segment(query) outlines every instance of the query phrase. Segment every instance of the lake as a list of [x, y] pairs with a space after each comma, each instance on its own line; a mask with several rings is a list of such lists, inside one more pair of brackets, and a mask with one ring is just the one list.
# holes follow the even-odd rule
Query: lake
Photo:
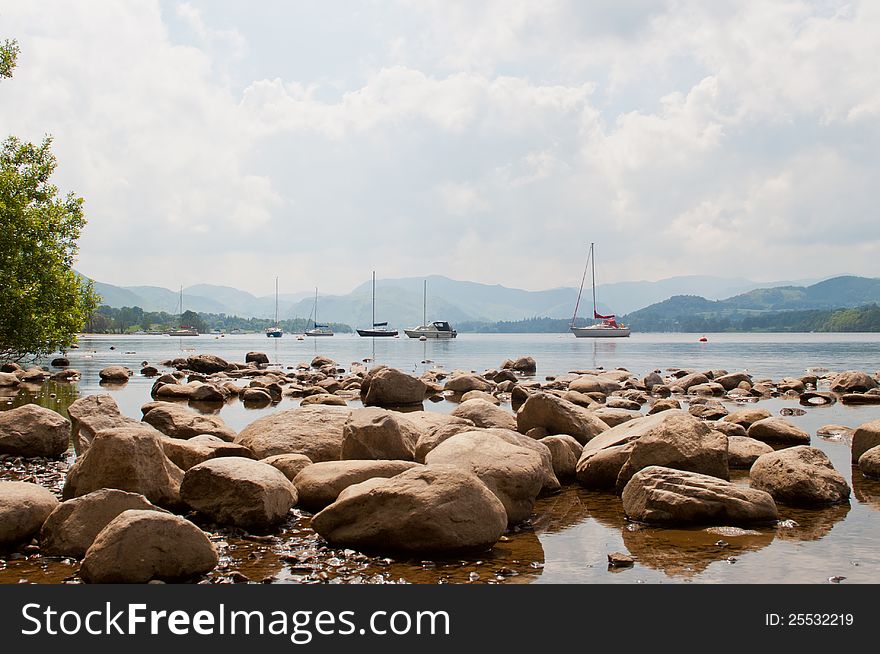
[[[308, 514], [297, 511], [276, 539], [252, 540], [233, 534], [216, 534], [227, 570], [236, 570], [251, 579], [277, 582], [558, 583], [826, 583], [830, 577], [843, 577], [843, 583], [876, 583], [880, 578], [880, 482], [865, 479], [851, 464], [849, 442], [815, 435], [821, 425], [840, 424], [851, 427], [880, 418], [880, 406], [807, 407], [805, 415], [785, 418], [811, 434], [813, 445], [823, 450], [854, 489], [850, 504], [818, 510], [799, 510], [781, 506], [779, 526], [732, 534], [703, 529], [664, 529], [643, 527], [625, 521], [619, 497], [567, 485], [559, 495], [539, 499], [531, 524], [510, 533], [487, 556], [451, 561], [409, 561], [371, 557], [329, 549], [308, 527]], [[799, 377], [809, 370], [880, 370], [880, 334], [706, 334], [707, 343], [698, 342], [699, 334], [633, 334], [629, 339], [579, 340], [568, 334], [459, 334], [457, 339], [444, 341], [391, 338], [370, 339], [344, 334], [300, 341], [292, 334], [276, 340], [260, 334], [191, 337], [82, 335], [79, 348], [66, 353], [72, 366], [83, 372], [79, 384], [54, 384], [8, 390], [0, 405], [5, 409], [32, 401], [62, 412], [78, 396], [110, 392], [126, 415], [140, 419], [140, 406], [148, 401], [152, 380], [136, 374], [144, 361], [160, 367], [163, 360], [209, 352], [240, 363], [249, 351], [266, 352], [272, 364], [286, 369], [324, 354], [348, 369], [352, 362], [382, 363], [417, 375], [429, 369], [481, 371], [499, 367], [503, 361], [530, 354], [538, 363], [537, 380], [579, 369], [624, 367], [640, 378], [650, 371], [674, 368], [745, 370], [756, 378]], [[53, 583], [71, 577], [76, 568], [69, 563], [38, 558], [0, 562], [0, 582], [15, 583], [20, 579]], [[276, 406], [258, 409], [245, 408], [238, 400], [226, 404], [218, 413], [236, 431], [263, 415], [296, 406], [300, 400], [286, 397]], [[97, 372], [110, 364], [125, 364], [136, 373], [124, 387], [101, 387]], [[613, 571], [607, 567], [607, 553], [628, 552], [637, 560], [633, 567]], [[776, 398], [759, 402], [776, 416], [785, 407], [799, 407], [796, 400]], [[449, 412], [456, 404], [425, 402], [425, 410]], [[745, 472], [732, 472], [732, 480], [747, 484]], [[724, 402], [730, 411], [738, 407], [734, 402]]]

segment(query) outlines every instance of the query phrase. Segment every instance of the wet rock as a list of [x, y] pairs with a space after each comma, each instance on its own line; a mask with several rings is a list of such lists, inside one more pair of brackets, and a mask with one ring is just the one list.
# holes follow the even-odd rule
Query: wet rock
[[419, 467], [386, 480], [374, 479], [350, 487], [332, 504], [314, 516], [311, 526], [334, 546], [412, 554], [439, 553], [453, 554], [461, 552], [485, 550], [493, 546], [503, 534], [507, 524], [507, 516], [501, 503], [475, 475], [460, 470]]
[[205, 534], [197, 526], [181, 517], [154, 511], [128, 510], [115, 517], [97, 536], [87, 551], [80, 570], [80, 575], [87, 583], [145, 583], [152, 580], [171, 582], [184, 581], [213, 570], [220, 561], [216, 549]]
[[56, 372], [51, 375], [50, 380], [58, 382], [67, 383], [79, 380], [81, 376], [81, 374], [79, 370], [71, 368], [66, 368]]
[[305, 455], [315, 462], [340, 459], [343, 439], [343, 427], [352, 412], [351, 408], [322, 405], [314, 405], [277, 412], [254, 421], [240, 432], [235, 442], [249, 448], [259, 460], [274, 455], [295, 453]]
[[311, 395], [306, 397], [301, 401], [300, 406], [306, 406], [316, 404], [340, 406], [347, 406], [346, 400], [342, 397], [327, 393], [318, 393], [320, 394]]
[[96, 433], [104, 429], [142, 424], [139, 421], [123, 416], [115, 400], [108, 394], [86, 396], [75, 401], [68, 407], [68, 414], [71, 420], [71, 436], [76, 454], [80, 457], [88, 449]]
[[551, 454], [553, 469], [558, 479], [569, 479], [575, 476], [577, 462], [583, 450], [583, 446], [575, 439], [568, 435], [552, 435], [540, 439], [539, 442], [547, 446]]
[[750, 469], [752, 465], [761, 455], [773, 452], [773, 448], [768, 444], [746, 436], [728, 436], [728, 466], [732, 469]]
[[13, 373], [9, 372], [0, 372], [0, 387], [14, 387], [19, 386], [21, 382], [17, 376]]
[[248, 363], [264, 364], [268, 365], [270, 361], [266, 353], [251, 351], [246, 354], [245, 358], [245, 362]]
[[858, 426], [853, 433], [852, 438], [852, 463], [857, 464], [859, 459], [864, 452], [876, 446], [880, 445], [880, 419], [865, 423]]
[[43, 457], [56, 458], [67, 452], [70, 435], [70, 422], [56, 412], [34, 404], [28, 404], [23, 406], [0, 412], [0, 454], [8, 454], [25, 457]]
[[748, 437], [764, 442], [772, 443], [795, 444], [807, 444], [811, 441], [809, 434], [781, 418], [770, 417], [759, 420], [755, 422], [748, 428], [747, 433]]
[[876, 446], [866, 451], [859, 457], [858, 464], [860, 470], [865, 477], [880, 478], [880, 446]]
[[130, 369], [124, 366], [115, 365], [106, 367], [99, 372], [100, 379], [104, 382], [121, 383], [126, 383], [133, 373]]
[[354, 409], [343, 427], [343, 439], [341, 453], [342, 459], [404, 460], [409, 461], [414, 460], [416, 446], [421, 434], [409, 421], [399, 418], [399, 414], [379, 408]]
[[472, 421], [477, 427], [486, 428], [500, 428], [516, 430], [517, 426], [517, 419], [512, 413], [482, 399], [468, 399], [460, 404], [453, 410], [452, 415]]
[[42, 526], [39, 538], [42, 555], [51, 556], [60, 556], [81, 559], [101, 531], [115, 518], [126, 510], [144, 510], [163, 511], [158, 507], [152, 504], [142, 495], [114, 489], [99, 489], [80, 497], [63, 502], [54, 509]]
[[878, 386], [877, 381], [865, 372], [852, 370], [840, 373], [832, 378], [831, 385], [831, 390], [836, 393], [863, 393]]
[[846, 481], [834, 468], [827, 456], [818, 448], [806, 446], [796, 446], [765, 454], [758, 458], [750, 470], [751, 487], [766, 491], [772, 495], [777, 501], [796, 506], [811, 506], [833, 504], [847, 502], [851, 491]]
[[219, 417], [194, 413], [186, 408], [172, 403], [158, 403], [144, 414], [142, 420], [167, 436], [174, 438], [187, 439], [204, 434], [212, 435], [229, 442], [235, 441], [236, 433]]
[[248, 448], [234, 443], [230, 443], [211, 435], [203, 434], [187, 440], [162, 436], [162, 442], [163, 450], [168, 458], [183, 471], [187, 470], [196, 465], [210, 459], [227, 456], [234, 456], [254, 459], [253, 455]]
[[460, 374], [454, 376], [447, 380], [444, 386], [444, 390], [451, 391], [462, 394], [475, 390], [487, 392], [494, 390], [494, 384], [480, 376], [473, 374]]
[[670, 398], [656, 400], [651, 406], [647, 415], [653, 415], [671, 409], [681, 409], [681, 405], [678, 400]]
[[200, 355], [191, 356], [186, 359], [186, 368], [194, 372], [205, 374], [211, 374], [225, 371], [231, 368], [230, 363], [218, 356], [210, 354], [198, 354]]
[[31, 537], [38, 533], [42, 525], [59, 503], [50, 491], [36, 484], [16, 481], [0, 481], [0, 550], [13, 548], [18, 545], [30, 541]]
[[831, 405], [837, 402], [837, 398], [832, 393], [812, 392], [807, 391], [799, 396], [799, 403], [804, 406], [822, 406]]
[[479, 399], [494, 405], [500, 405], [501, 403], [500, 399], [494, 395], [491, 394], [484, 391], [475, 390], [469, 391], [461, 396], [460, 402], [463, 403], [473, 399]]
[[238, 526], [244, 529], [261, 531], [269, 529], [280, 522], [297, 502], [296, 490], [282, 472], [268, 464], [241, 457], [223, 457], [209, 460], [195, 466], [186, 471], [180, 489], [181, 499], [191, 508], [207, 516], [218, 524]]
[[548, 393], [539, 392], [530, 396], [517, 412], [516, 418], [518, 431], [524, 433], [535, 427], [544, 427], [550, 434], [567, 434], [573, 436], [581, 443], [585, 443], [597, 435], [608, 429], [608, 426], [588, 410]]
[[731, 413], [722, 419], [722, 421], [738, 424], [748, 430], [751, 425], [756, 422], [773, 416], [768, 409], [755, 407], [739, 410]]
[[428, 388], [424, 381], [395, 369], [384, 366], [377, 366], [368, 372], [361, 385], [360, 396], [364, 406], [394, 407], [399, 406], [419, 405], [424, 401]]
[[58, 357], [53, 359], [49, 364], [53, 367], [65, 367], [70, 365], [70, 361], [65, 357]]
[[713, 476], [661, 467], [653, 466], [641, 470], [631, 478], [623, 490], [622, 499], [625, 513], [630, 519], [640, 522], [668, 525], [703, 524], [736, 526], [775, 522], [778, 518], [777, 508], [771, 496], [763, 491], [741, 487]]
[[622, 568], [631, 567], [634, 565], [634, 561], [633, 557], [627, 554], [619, 552], [614, 552], [607, 555], [609, 568]]
[[299, 505], [309, 511], [316, 512], [335, 502], [340, 493], [348, 487], [376, 477], [385, 478], [393, 477], [420, 465], [409, 461], [385, 460], [347, 460], [322, 462], [305, 467], [293, 480], [299, 499]]
[[22, 383], [41, 384], [50, 376], [48, 372], [38, 367], [32, 367], [19, 375], [19, 378]]
[[196, 402], [223, 403], [227, 399], [228, 394], [219, 388], [211, 384], [202, 384], [190, 395], [189, 400]]
[[102, 488], [113, 488], [141, 494], [155, 504], [173, 508], [179, 504], [179, 487], [184, 473], [165, 456], [161, 442], [161, 434], [148, 425], [141, 424], [134, 426], [115, 427], [98, 431], [89, 448], [74, 464], [68, 472], [62, 493], [64, 500], [82, 496]]

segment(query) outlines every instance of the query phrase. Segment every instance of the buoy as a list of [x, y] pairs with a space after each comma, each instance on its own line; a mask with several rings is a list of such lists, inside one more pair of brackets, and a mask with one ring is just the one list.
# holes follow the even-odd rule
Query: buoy
[[708, 340], [705, 336], [701, 336], [699, 340], [701, 342], [708, 342]]

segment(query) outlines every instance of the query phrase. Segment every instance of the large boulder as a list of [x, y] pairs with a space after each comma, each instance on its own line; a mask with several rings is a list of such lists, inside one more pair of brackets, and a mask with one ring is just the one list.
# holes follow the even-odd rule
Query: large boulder
[[748, 437], [764, 442], [770, 443], [793, 444], [797, 445], [810, 443], [810, 435], [782, 418], [770, 417], [753, 422], [747, 431]]
[[852, 438], [852, 446], [851, 450], [853, 463], [857, 464], [862, 454], [874, 447], [880, 445], [880, 419], [858, 425], [853, 433]]
[[552, 435], [541, 438], [539, 442], [547, 446], [550, 451], [554, 473], [558, 479], [568, 479], [575, 476], [577, 462], [584, 447], [575, 439], [571, 436], [567, 435]]
[[517, 431], [517, 418], [511, 413], [483, 399], [470, 399], [461, 403], [453, 410], [452, 415], [472, 421], [477, 427], [486, 428], [501, 428]]
[[21, 381], [14, 373], [10, 372], [0, 372], [0, 387], [15, 387], [20, 385]]
[[847, 502], [851, 492], [848, 483], [834, 468], [827, 456], [818, 448], [807, 446], [796, 446], [787, 448], [760, 456], [750, 469], [751, 487], [769, 492], [778, 502], [798, 506], [810, 506], [834, 504]]
[[162, 442], [163, 450], [168, 458], [184, 471], [204, 461], [218, 457], [231, 456], [250, 458], [255, 458], [249, 449], [241, 445], [224, 441], [214, 436], [204, 434], [186, 440], [162, 436]]
[[117, 516], [100, 531], [86, 553], [79, 574], [87, 583], [145, 583], [152, 580], [171, 582], [184, 581], [212, 571], [219, 561], [218, 553], [206, 534], [188, 520], [174, 515], [148, 510], [127, 510]]
[[87, 396], [76, 400], [68, 408], [68, 412], [71, 422], [71, 432], [70, 436], [77, 456], [81, 456], [88, 448], [97, 433], [104, 429], [142, 424], [136, 420], [123, 415], [113, 397], [108, 394], [100, 394]]
[[395, 369], [384, 366], [377, 366], [369, 371], [362, 381], [360, 392], [361, 400], [365, 406], [375, 406], [386, 407], [418, 405], [424, 401], [428, 388], [424, 381]]
[[413, 462], [392, 460], [347, 460], [322, 462], [305, 467], [293, 480], [298, 496], [299, 505], [312, 512], [316, 512], [335, 502], [340, 493], [348, 487], [376, 477], [385, 478], [393, 477], [420, 465]]
[[42, 526], [39, 537], [41, 553], [47, 556], [60, 556], [81, 559], [100, 532], [116, 517], [126, 510], [144, 510], [163, 511], [150, 502], [142, 495], [114, 489], [100, 489], [82, 496], [66, 501], [58, 505], [48, 517]]
[[68, 472], [61, 496], [66, 500], [85, 495], [101, 488], [114, 488], [141, 494], [156, 505], [173, 507], [179, 504], [179, 491], [184, 472], [165, 456], [161, 441], [162, 434], [148, 425], [141, 424], [133, 426], [116, 427], [98, 431], [88, 450], [75, 462]]
[[691, 387], [699, 385], [708, 384], [710, 381], [706, 375], [697, 372], [695, 373], [688, 374], [674, 381], [671, 385], [681, 388], [683, 391], [688, 392]]
[[569, 434], [583, 444], [608, 429], [608, 425], [595, 416], [588, 410], [549, 393], [538, 392], [530, 395], [517, 412], [517, 428], [519, 432], [524, 433], [535, 427], [544, 427], [549, 434]]
[[495, 387], [493, 383], [476, 374], [466, 373], [453, 376], [446, 381], [443, 389], [461, 394], [475, 390], [487, 392], [491, 392]]
[[769, 410], [761, 407], [753, 407], [744, 409], [730, 413], [721, 419], [721, 421], [738, 424], [747, 430], [754, 423], [758, 421], [772, 416]]
[[180, 489], [181, 499], [191, 508], [207, 516], [218, 524], [235, 526], [250, 530], [264, 531], [281, 522], [297, 501], [296, 489], [282, 472], [268, 464], [241, 457], [220, 457], [203, 462], [186, 471]]
[[513, 370], [526, 374], [534, 374], [537, 370], [537, 365], [535, 359], [530, 356], [523, 356], [514, 360], [510, 367]]
[[728, 436], [728, 466], [732, 469], [750, 469], [753, 464], [760, 456], [774, 451], [772, 447], [768, 444], [746, 436], [736, 435], [734, 436]]
[[859, 457], [858, 464], [860, 471], [864, 476], [872, 478], [880, 478], [880, 446], [876, 446], [866, 451]]
[[230, 364], [219, 356], [208, 354], [200, 354], [186, 358], [185, 367], [189, 370], [205, 374], [211, 374], [225, 371], [230, 368]]
[[417, 442], [421, 434], [411, 423], [398, 417], [400, 414], [379, 408], [354, 409], [343, 427], [343, 440], [341, 452], [342, 459], [402, 460], [413, 461]]
[[127, 383], [133, 372], [127, 367], [119, 365], [113, 365], [104, 368], [99, 372], [99, 376], [102, 382], [113, 383]]
[[621, 384], [615, 380], [605, 377], [597, 375], [581, 375], [569, 383], [568, 390], [585, 394], [592, 393], [598, 393], [609, 394], [622, 388]]
[[325, 405], [315, 405], [276, 412], [252, 422], [239, 433], [235, 442], [249, 448], [258, 459], [280, 454], [296, 453], [305, 455], [315, 462], [341, 459], [343, 428], [352, 412], [350, 408]]
[[832, 391], [838, 393], [861, 393], [878, 387], [876, 380], [865, 372], [859, 371], [845, 371], [837, 375], [832, 379], [831, 386]]
[[716, 377], [713, 381], [722, 386], [727, 391], [732, 390], [744, 382], [751, 384], [751, 376], [744, 372], [735, 372]]
[[28, 404], [6, 411], [0, 412], [0, 454], [9, 454], [25, 457], [45, 457], [54, 458], [59, 457], [67, 451], [70, 438], [70, 422], [54, 411], [34, 404]]
[[8, 549], [29, 540], [38, 532], [45, 521], [59, 503], [55, 496], [48, 490], [39, 485], [27, 482], [9, 481], [0, 481], [0, 550]]
[[742, 526], [775, 522], [778, 518], [777, 507], [772, 497], [763, 491], [741, 487], [713, 476], [657, 466], [652, 466], [641, 470], [631, 478], [623, 490], [622, 499], [625, 514], [633, 521], [666, 525], [681, 525], [704, 524], [728, 526]]
[[204, 434], [215, 436], [227, 442], [233, 442], [236, 437], [235, 431], [230, 428], [222, 419], [216, 416], [195, 413], [184, 407], [170, 403], [158, 403], [143, 416], [142, 420], [164, 434], [172, 438], [187, 439]]
[[414, 459], [417, 463], [424, 463], [426, 455], [441, 443], [457, 434], [475, 430], [473, 424], [465, 424], [451, 423], [433, 428], [422, 434], [417, 442]]
[[350, 487], [332, 504], [314, 516], [311, 522], [312, 528], [334, 546], [422, 555], [434, 553], [452, 554], [490, 549], [503, 534], [507, 524], [507, 516], [501, 503], [475, 475], [464, 471], [446, 468], [419, 467], [386, 479], [374, 479]]
[[504, 506], [510, 524], [515, 524], [526, 519], [531, 515], [535, 501], [543, 486], [544, 472], [542, 459], [536, 452], [523, 446], [511, 443], [485, 431], [472, 431], [453, 436], [434, 448], [425, 458], [427, 465], [448, 465], [475, 474], [499, 499]]
[[260, 460], [264, 463], [271, 465], [279, 470], [292, 482], [304, 468], [314, 464], [307, 456], [300, 454], [281, 454], [267, 457]]
[[246, 354], [245, 359], [245, 363], [269, 364], [269, 359], [266, 353], [251, 351]]

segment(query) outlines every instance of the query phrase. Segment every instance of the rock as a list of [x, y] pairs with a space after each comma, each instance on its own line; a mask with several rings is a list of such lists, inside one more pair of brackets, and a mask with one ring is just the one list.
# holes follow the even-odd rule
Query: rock
[[460, 402], [463, 403], [473, 399], [478, 399], [489, 403], [496, 406], [502, 404], [498, 397], [484, 391], [472, 390], [474, 391], [469, 391], [461, 396]]
[[225, 371], [231, 368], [230, 364], [219, 356], [208, 354], [198, 354], [200, 355], [191, 356], [186, 359], [186, 368], [194, 372], [206, 374], [212, 374]]
[[840, 396], [841, 403], [847, 405], [875, 405], [880, 404], [880, 394], [868, 393], [846, 393]]
[[581, 443], [585, 443], [608, 428], [606, 424], [589, 411], [563, 399], [547, 393], [539, 392], [530, 396], [517, 412], [516, 418], [518, 431], [524, 433], [535, 427], [544, 427], [552, 434], [567, 434], [573, 436]]
[[670, 398], [656, 400], [652, 405], [648, 412], [648, 415], [652, 415], [664, 411], [672, 409], [681, 409], [681, 405], [678, 400]]
[[0, 454], [8, 454], [25, 457], [41, 457], [58, 458], [67, 451], [70, 438], [70, 422], [54, 411], [34, 404], [28, 404], [6, 411], [0, 412]]
[[0, 550], [9, 549], [28, 541], [38, 532], [45, 521], [59, 503], [50, 491], [36, 484], [16, 481], [0, 481]]
[[343, 439], [341, 453], [342, 459], [357, 459], [380, 460], [385, 459], [410, 461], [414, 460], [416, 446], [421, 434], [409, 421], [399, 418], [399, 414], [379, 408], [354, 409], [343, 427]]
[[17, 376], [13, 373], [9, 372], [0, 372], [0, 387], [14, 387], [18, 386], [21, 382]]
[[709, 382], [702, 384], [696, 384], [689, 387], [687, 391], [690, 395], [705, 396], [720, 396], [724, 394], [725, 390], [721, 385], [713, 382]]
[[50, 380], [58, 382], [68, 383], [77, 380], [82, 377], [79, 370], [71, 368], [66, 368], [61, 370], [60, 370], [51, 375]]
[[185, 473], [180, 489], [181, 499], [191, 508], [205, 515], [218, 524], [236, 526], [247, 530], [266, 531], [282, 521], [297, 501], [297, 493], [292, 484], [281, 471], [268, 464], [241, 457], [223, 457], [209, 460], [192, 467]]
[[441, 443], [455, 435], [475, 430], [473, 424], [460, 424], [452, 423], [430, 429], [421, 435], [417, 443], [414, 460], [419, 463], [424, 463], [428, 453]]
[[853, 433], [852, 438], [852, 463], [857, 464], [859, 459], [864, 452], [880, 444], [880, 419], [858, 425]]
[[624, 568], [634, 566], [634, 561], [633, 557], [627, 554], [619, 552], [614, 552], [607, 555], [609, 568]]
[[68, 414], [71, 420], [71, 432], [70, 436], [77, 456], [83, 455], [90, 445], [96, 433], [104, 429], [142, 424], [137, 420], [123, 416], [115, 400], [108, 394], [86, 396], [75, 401], [68, 407]]
[[87, 551], [80, 570], [80, 576], [88, 583], [145, 583], [151, 580], [171, 582], [182, 581], [204, 574], [214, 569], [219, 561], [218, 553], [208, 538], [197, 526], [181, 517], [155, 511], [127, 510], [116, 517], [99, 533]]
[[733, 412], [722, 419], [724, 422], [728, 422], [742, 425], [747, 431], [753, 423], [766, 418], [770, 418], [772, 415], [767, 409], [761, 408], [749, 408]]
[[315, 356], [311, 362], [310, 367], [318, 369], [324, 367], [330, 366], [334, 367], [338, 364], [327, 356]]
[[59, 556], [81, 559], [101, 531], [115, 518], [126, 510], [142, 510], [163, 511], [150, 502], [142, 495], [114, 489], [99, 489], [77, 498], [66, 501], [58, 505], [48, 517], [43, 525], [39, 536], [41, 552], [44, 556]]
[[338, 500], [313, 517], [311, 526], [333, 546], [414, 554], [443, 553], [447, 555], [488, 549], [496, 543], [506, 529], [507, 517], [503, 505], [476, 476], [460, 470], [418, 467], [386, 480], [372, 480], [349, 487]]
[[641, 413], [622, 409], [617, 409], [601, 406], [593, 412], [594, 416], [598, 418], [610, 427], [613, 427], [644, 416]]
[[531, 392], [521, 385], [516, 385], [510, 390], [511, 402], [511, 406], [514, 412], [518, 411], [531, 394]]
[[655, 372], [651, 372], [642, 379], [642, 384], [649, 393], [652, 392], [653, 386], [659, 386], [664, 385], [664, 381], [662, 377], [659, 373]]
[[12, 362], [4, 362], [0, 367], [0, 372], [7, 373], [14, 373], [18, 371], [22, 371], [21, 366], [16, 363]]
[[142, 420], [167, 436], [174, 438], [187, 439], [204, 434], [212, 435], [228, 442], [235, 441], [236, 433], [219, 417], [194, 413], [186, 408], [172, 403], [159, 403], [143, 416]]
[[564, 392], [561, 397], [567, 401], [587, 409], [595, 410], [605, 405], [600, 403], [594, 399], [595, 393], [590, 395], [576, 391], [567, 390], [569, 391]]
[[691, 373], [680, 378], [675, 381], [674, 386], [681, 388], [684, 392], [688, 392], [693, 386], [708, 384], [710, 381], [707, 376], [701, 373]]
[[766, 492], [741, 487], [713, 476], [657, 466], [651, 466], [640, 471], [630, 479], [622, 493], [623, 508], [627, 517], [638, 522], [666, 525], [685, 525], [702, 524], [736, 526], [775, 522], [778, 518], [777, 509], [772, 497]]
[[584, 447], [577, 440], [568, 435], [552, 435], [540, 439], [539, 442], [543, 443], [550, 450], [553, 469], [556, 476], [560, 479], [567, 479], [575, 476], [577, 462]]
[[227, 456], [234, 456], [254, 459], [253, 455], [248, 448], [241, 445], [224, 441], [214, 436], [203, 434], [187, 440], [163, 436], [161, 442], [166, 456], [177, 466], [184, 471], [204, 461], [215, 458]]
[[453, 410], [452, 415], [472, 421], [477, 427], [486, 428], [499, 428], [517, 430], [517, 420], [513, 414], [482, 399], [468, 399]]
[[270, 361], [267, 354], [260, 352], [256, 352], [252, 351], [247, 353], [245, 357], [245, 362], [248, 363], [264, 364], [268, 365]]
[[450, 414], [428, 411], [408, 411], [394, 414], [399, 418], [412, 424], [420, 433], [424, 435], [431, 431], [440, 427], [454, 424], [467, 426], [472, 428], [475, 424], [467, 419], [454, 416]]
[[58, 357], [53, 359], [49, 364], [53, 367], [65, 367], [70, 365], [70, 361], [65, 357]]
[[752, 423], [747, 432], [748, 437], [764, 442], [774, 443], [795, 444], [807, 444], [811, 441], [809, 434], [781, 418], [771, 417], [762, 419]]
[[499, 385], [505, 382], [510, 382], [514, 384], [520, 379], [517, 376], [512, 370], [508, 369], [502, 369], [492, 376], [492, 381]]
[[714, 378], [715, 382], [723, 387], [725, 391], [729, 391], [740, 386], [740, 384], [744, 382], [751, 384], [751, 376], [743, 372], [737, 372], [723, 375]]
[[771, 446], [761, 441], [745, 436], [728, 436], [728, 466], [732, 469], [750, 469], [753, 464], [761, 455], [775, 451]]
[[326, 393], [319, 393], [305, 397], [300, 403], [300, 406], [306, 406], [315, 404], [341, 406], [347, 406], [347, 403], [343, 397]]
[[880, 478], [880, 446], [876, 446], [866, 451], [859, 457], [858, 464], [860, 470], [865, 477]]
[[445, 383], [444, 390], [451, 391], [462, 394], [475, 390], [487, 392], [494, 390], [494, 384], [480, 376], [473, 374], [460, 374], [452, 377]]
[[131, 375], [133, 374], [131, 370], [124, 366], [115, 365], [106, 367], [99, 372], [100, 379], [104, 382], [117, 383], [126, 383]]
[[20, 381], [24, 383], [41, 384], [49, 377], [49, 373], [41, 368], [37, 367], [33, 367], [20, 374]]
[[799, 403], [804, 406], [820, 406], [831, 405], [837, 402], [837, 398], [832, 393], [813, 392], [807, 391], [809, 392], [802, 393], [799, 398]]
[[333, 460], [339, 460], [341, 456], [343, 436], [343, 426], [353, 412], [351, 408], [322, 405], [315, 405], [276, 412], [254, 421], [239, 433], [235, 442], [249, 448], [259, 460], [274, 455], [295, 453], [305, 455], [315, 462]]
[[515, 360], [510, 367], [514, 370], [526, 374], [536, 374], [537, 366], [535, 359], [530, 356], [524, 356]]
[[189, 398], [191, 401], [198, 402], [205, 402], [222, 403], [226, 400], [228, 395], [221, 389], [211, 384], [203, 384], [195, 389]]
[[543, 463], [540, 456], [534, 451], [520, 445], [509, 443], [486, 431], [470, 431], [453, 436], [436, 446], [424, 459], [428, 465], [448, 465], [475, 474], [498, 498], [504, 506], [510, 524], [515, 524], [529, 518], [533, 509], [535, 500], [542, 489], [544, 476]]
[[271, 465], [281, 471], [290, 481], [294, 480], [298, 473], [306, 467], [314, 464], [309, 458], [301, 454], [282, 454], [268, 457], [261, 459], [262, 462]]
[[750, 469], [751, 487], [769, 492], [777, 501], [796, 506], [812, 506], [842, 503], [848, 501], [850, 494], [850, 488], [846, 481], [833, 467], [827, 456], [818, 448], [806, 446], [796, 446], [765, 454], [759, 457]]
[[157, 384], [156, 389], [153, 395], [163, 399], [189, 399], [198, 387], [198, 385], [171, 383]]
[[599, 392], [607, 395], [622, 388], [621, 384], [615, 380], [600, 376], [594, 375], [581, 375], [570, 383], [568, 389], [571, 391], [583, 393], [592, 393]]
[[159, 370], [154, 366], [147, 365], [142, 367], [140, 371], [140, 375], [147, 377], [153, 377], [159, 375]]
[[96, 434], [89, 448], [69, 469], [61, 495], [65, 500], [82, 496], [102, 488], [113, 488], [141, 494], [153, 503], [161, 506], [174, 507], [179, 504], [179, 487], [184, 473], [165, 456], [161, 442], [161, 434], [147, 424], [107, 428]]
[[361, 399], [365, 406], [374, 406], [387, 407], [417, 405], [423, 403], [429, 387], [422, 380], [406, 374], [396, 369], [383, 366], [377, 366], [367, 373], [361, 385], [360, 394]]
[[794, 407], [785, 407], [780, 410], [780, 416], [802, 416], [806, 414], [806, 411], [802, 409]]
[[861, 371], [845, 371], [837, 375], [832, 379], [831, 390], [836, 393], [863, 393], [878, 386], [877, 382], [869, 375]]
[[249, 405], [258, 406], [266, 406], [272, 403], [272, 396], [265, 388], [249, 387], [244, 389], [243, 389], [239, 397], [242, 402]]
[[712, 421], [718, 420], [729, 414], [726, 408], [719, 404], [691, 404], [688, 409], [688, 412], [692, 415], [701, 419]]
[[421, 465], [408, 461], [386, 460], [348, 460], [344, 461], [332, 461], [317, 463], [306, 467], [294, 478], [293, 483], [297, 490], [300, 506], [312, 512], [316, 512], [335, 502], [340, 493], [348, 487], [376, 477], [389, 478]]

